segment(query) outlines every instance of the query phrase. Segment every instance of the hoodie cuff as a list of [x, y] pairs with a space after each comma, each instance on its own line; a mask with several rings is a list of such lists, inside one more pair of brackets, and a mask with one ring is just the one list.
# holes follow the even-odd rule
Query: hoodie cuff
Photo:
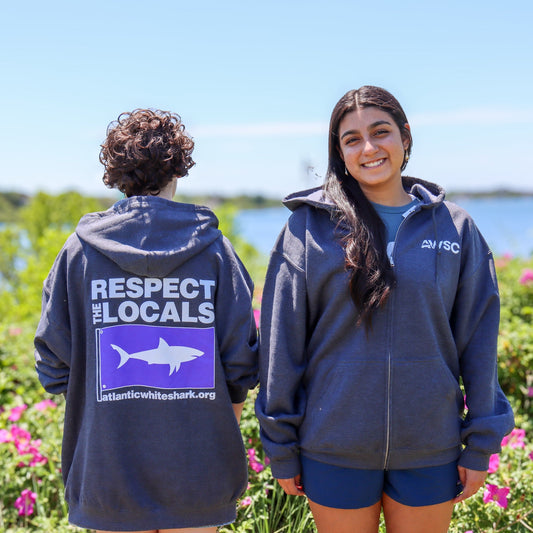
[[487, 471], [489, 466], [490, 456], [484, 453], [469, 450], [466, 448], [462, 453], [458, 461], [458, 465], [468, 469], [479, 471]]
[[273, 477], [277, 479], [291, 479], [301, 473], [300, 461], [297, 457], [293, 460], [289, 461], [271, 461], [271, 464], [270, 464]]
[[230, 397], [232, 403], [234, 404], [241, 403], [245, 401], [248, 393], [248, 388], [237, 387], [227, 384], [228, 390]]

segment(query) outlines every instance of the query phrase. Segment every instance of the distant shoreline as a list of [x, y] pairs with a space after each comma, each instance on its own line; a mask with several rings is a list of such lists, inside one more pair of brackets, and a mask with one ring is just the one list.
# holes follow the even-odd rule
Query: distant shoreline
[[[277, 207], [281, 206], [282, 197], [276, 198], [259, 194], [253, 195], [240, 194], [236, 195], [208, 194], [177, 194], [175, 200], [180, 202], [206, 205], [214, 209], [221, 207], [230, 207], [236, 211]], [[454, 201], [458, 199], [507, 198], [533, 197], [533, 191], [520, 191], [502, 188], [482, 191], [464, 190], [451, 190], [446, 192], [446, 199]], [[12, 191], [0, 191], [0, 221], [10, 220], [20, 208], [24, 207], [34, 195]], [[117, 197], [110, 196], [81, 195], [90, 198], [95, 198], [106, 208], [110, 206], [117, 201]], [[60, 196], [58, 194], [49, 196]]]
[[477, 199], [484, 198], [506, 198], [533, 197], [533, 191], [518, 191], [506, 189], [494, 189], [485, 191], [451, 190], [446, 192], [446, 199], [463, 198], [473, 198]]

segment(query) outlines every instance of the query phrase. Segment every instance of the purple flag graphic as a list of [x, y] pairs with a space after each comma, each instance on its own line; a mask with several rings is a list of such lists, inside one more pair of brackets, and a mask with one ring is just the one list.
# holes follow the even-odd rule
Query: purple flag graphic
[[141, 386], [162, 389], [197, 389], [215, 388], [215, 370], [214, 366], [215, 348], [215, 339], [214, 328], [184, 328], [131, 324], [125, 324], [100, 329], [96, 331], [99, 347], [98, 356], [99, 393], [124, 387]]

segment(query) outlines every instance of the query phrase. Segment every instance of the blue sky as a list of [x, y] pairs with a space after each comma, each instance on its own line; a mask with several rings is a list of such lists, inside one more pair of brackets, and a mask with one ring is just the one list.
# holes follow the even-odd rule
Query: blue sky
[[103, 0], [56, 2], [2, 2], [0, 20], [0, 95], [3, 105], [0, 132], [0, 190], [59, 192], [72, 189], [91, 194], [107, 194], [97, 154], [108, 124], [122, 112], [145, 106], [178, 112], [196, 142], [194, 157], [197, 164], [179, 186], [185, 193], [260, 194], [277, 197], [321, 183], [327, 163], [327, 123], [335, 103], [348, 90], [367, 84], [384, 86], [401, 101], [411, 124], [415, 147], [406, 173], [439, 183], [449, 190], [505, 188], [533, 190], [533, 2], [528, 1], [393, 1], [303, 0], [237, 1]]

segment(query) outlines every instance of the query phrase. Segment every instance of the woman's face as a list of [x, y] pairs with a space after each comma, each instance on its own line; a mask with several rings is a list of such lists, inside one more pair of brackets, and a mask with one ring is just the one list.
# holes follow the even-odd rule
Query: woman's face
[[401, 181], [401, 169], [404, 159], [404, 154], [409, 144], [409, 139], [403, 139], [399, 129], [391, 116], [377, 107], [366, 107], [347, 113], [340, 122], [338, 133], [340, 154], [350, 175], [357, 180], [363, 192], [370, 200], [382, 203], [390, 197], [397, 196], [403, 192]]

